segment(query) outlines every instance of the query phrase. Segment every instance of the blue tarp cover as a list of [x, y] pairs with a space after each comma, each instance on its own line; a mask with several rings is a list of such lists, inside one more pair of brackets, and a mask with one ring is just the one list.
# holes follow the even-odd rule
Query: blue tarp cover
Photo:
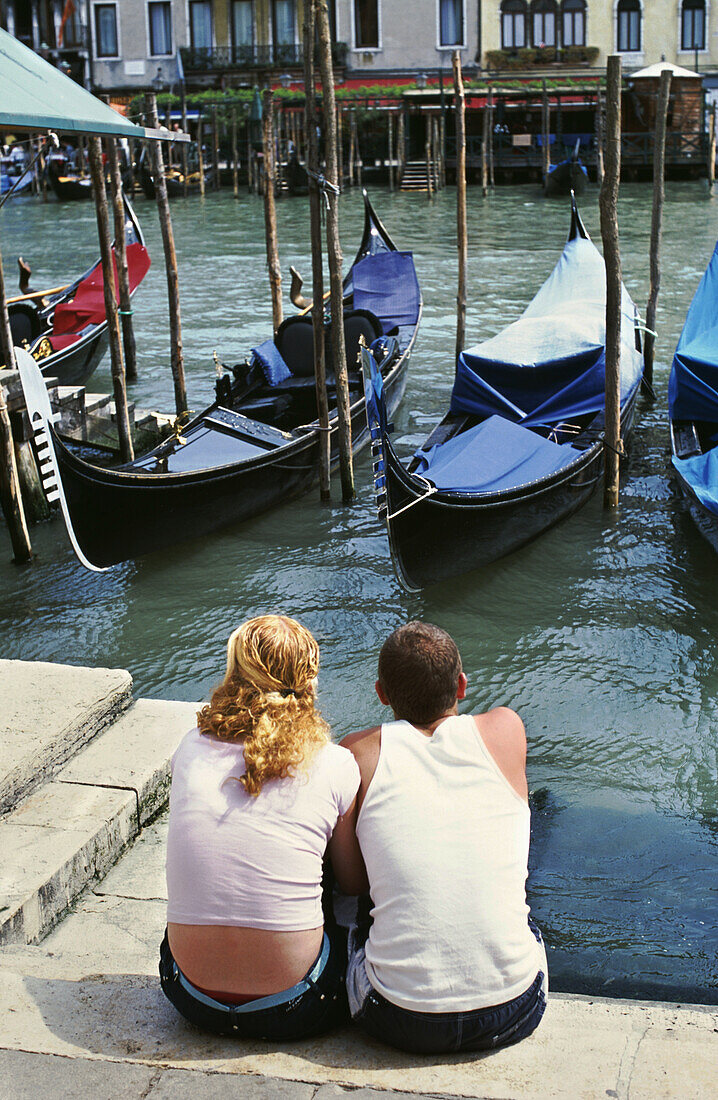
[[421, 297], [412, 254], [408, 252], [386, 251], [367, 256], [353, 267], [353, 308], [370, 310], [381, 322], [385, 333], [397, 326], [414, 326], [418, 320]]
[[672, 460], [676, 469], [683, 479], [689, 484], [704, 507], [713, 514], [718, 515], [718, 447], [704, 454], [699, 455], [684, 459], [680, 459], [674, 456]]
[[718, 421], [718, 243], [688, 311], [674, 356], [669, 383], [669, 407], [671, 419], [684, 420]]
[[[568, 241], [554, 270], [520, 318], [491, 339], [461, 353], [450, 405], [451, 412], [489, 416], [495, 413], [528, 426], [552, 423], [603, 410], [605, 385], [605, 269], [603, 259], [591, 241], [580, 236]], [[624, 287], [622, 300], [621, 397], [626, 397], [641, 379], [642, 355], [636, 350], [634, 334], [635, 307]]]
[[497, 414], [465, 432], [425, 452], [416, 452], [421, 464], [414, 470], [435, 484], [437, 488], [445, 491], [496, 492], [526, 485], [549, 476], [573, 462], [580, 454], [569, 444], [556, 444], [526, 428], [510, 422]]

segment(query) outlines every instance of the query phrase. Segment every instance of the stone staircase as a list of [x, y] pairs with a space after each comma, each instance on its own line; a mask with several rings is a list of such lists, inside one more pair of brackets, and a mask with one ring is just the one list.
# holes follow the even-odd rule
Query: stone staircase
[[406, 162], [401, 184], [401, 192], [425, 192], [429, 191], [427, 173], [427, 166], [425, 161]]
[[0, 897], [0, 945], [38, 943], [57, 923], [87, 885], [103, 877], [166, 802], [169, 791], [169, 764], [172, 752], [187, 729], [195, 723], [196, 704], [133, 698], [131, 674], [123, 670], [86, 668], [17, 661], [0, 661]]

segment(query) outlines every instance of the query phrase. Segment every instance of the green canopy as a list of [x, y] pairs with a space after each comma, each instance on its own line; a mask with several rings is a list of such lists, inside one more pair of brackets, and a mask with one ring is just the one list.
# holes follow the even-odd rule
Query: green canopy
[[162, 130], [145, 128], [132, 123], [5, 31], [0, 28], [0, 131], [52, 131], [102, 135], [114, 135], [136, 138], [146, 137], [169, 140], [188, 140], [186, 136]]

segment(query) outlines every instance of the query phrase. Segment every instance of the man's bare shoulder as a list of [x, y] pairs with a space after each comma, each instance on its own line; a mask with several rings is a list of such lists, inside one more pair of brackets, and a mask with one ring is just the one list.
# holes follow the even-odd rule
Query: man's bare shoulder
[[486, 712], [473, 715], [475, 724], [482, 734], [507, 737], [525, 745], [526, 739], [525, 726], [519, 715], [509, 707], [503, 706], [498, 706]]
[[378, 742], [380, 738], [381, 726], [376, 726], [349, 734], [341, 740], [340, 744], [353, 752], [362, 751], [362, 745], [366, 750], [373, 743]]

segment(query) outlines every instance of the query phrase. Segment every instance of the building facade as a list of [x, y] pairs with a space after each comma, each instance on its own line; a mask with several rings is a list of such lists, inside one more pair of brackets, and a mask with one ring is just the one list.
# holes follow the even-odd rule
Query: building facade
[[[450, 72], [452, 51], [459, 49], [464, 67], [504, 75], [526, 75], [604, 67], [609, 53], [621, 53], [627, 71], [664, 59], [703, 72], [718, 68], [718, 3], [714, 0], [328, 0], [338, 75], [370, 83], [387, 77]], [[189, 87], [274, 82], [282, 75], [301, 81], [303, 0], [0, 0], [0, 25], [79, 79], [99, 90], [128, 91], [149, 87], [164, 88], [176, 84], [182, 71]]]

